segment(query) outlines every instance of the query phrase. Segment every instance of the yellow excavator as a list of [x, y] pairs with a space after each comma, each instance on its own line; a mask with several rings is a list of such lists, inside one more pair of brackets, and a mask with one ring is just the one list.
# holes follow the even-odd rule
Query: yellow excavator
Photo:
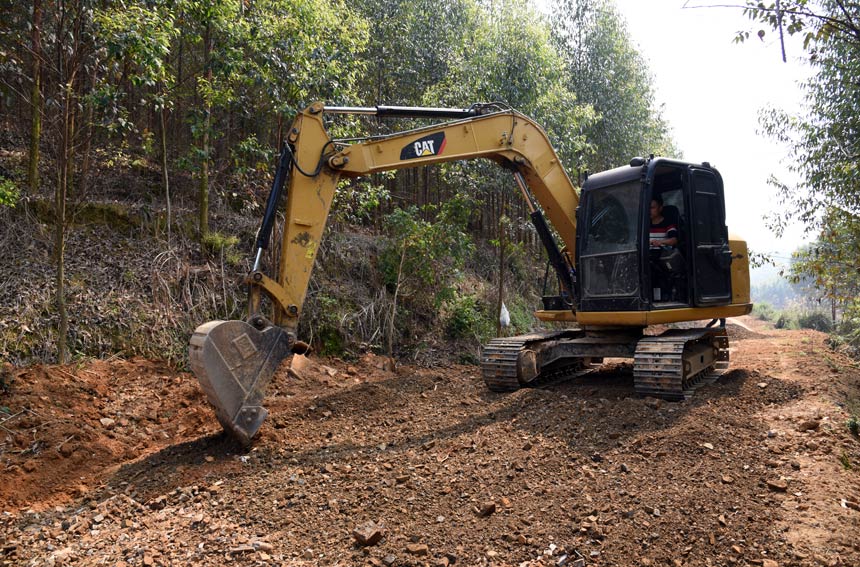
[[[500, 104], [476, 104], [464, 109], [405, 107], [332, 107], [316, 102], [297, 114], [285, 142], [256, 243], [256, 257], [247, 281], [249, 296], [247, 320], [211, 321], [197, 328], [190, 341], [190, 364], [225, 430], [247, 446], [268, 414], [262, 404], [267, 384], [281, 362], [291, 354], [308, 350], [296, 334], [311, 273], [338, 182], [378, 172], [484, 157], [510, 171], [531, 213], [531, 219], [546, 251], [558, 291], [544, 296], [536, 318], [565, 328], [491, 340], [483, 349], [481, 362], [484, 381], [491, 391], [508, 391], [579, 375], [600, 365], [605, 357], [633, 359], [634, 386], [637, 393], [675, 400], [687, 398], [697, 386], [715, 379], [728, 367], [729, 351], [724, 319], [751, 312], [747, 243], [729, 235], [725, 222], [724, 187], [719, 172], [707, 163], [691, 163], [661, 158], [635, 158], [627, 165], [587, 177], [580, 190], [573, 185], [543, 129], [529, 117]], [[362, 139], [333, 139], [326, 131], [326, 115], [351, 114], [429, 119], [436, 123], [417, 129]], [[277, 266], [265, 270], [262, 263], [283, 192], [287, 203]], [[674, 226], [671, 248], [649, 238], [656, 205], [661, 225]], [[648, 326], [710, 320], [707, 326], [678, 325], [659, 334], [645, 332]], [[560, 246], [546, 220], [561, 240]]]

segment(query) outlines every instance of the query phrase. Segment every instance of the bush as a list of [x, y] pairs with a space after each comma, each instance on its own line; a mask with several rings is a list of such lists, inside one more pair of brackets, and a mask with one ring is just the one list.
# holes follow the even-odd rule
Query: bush
[[18, 189], [14, 182], [10, 179], [6, 178], [7, 179], [0, 179], [0, 208], [5, 206], [11, 208], [15, 206], [20, 198], [20, 194]]
[[754, 305], [753, 311], [753, 315], [760, 319], [764, 321], [773, 321], [777, 316], [776, 312], [772, 305], [768, 303], [758, 303]]
[[223, 257], [227, 264], [234, 266], [241, 264], [243, 257], [235, 248], [239, 241], [237, 237], [231, 236], [225, 236], [217, 232], [209, 232], [203, 238], [201, 243], [203, 249], [209, 257], [219, 258], [223, 252]]
[[786, 312], [778, 312], [779, 314], [774, 323], [775, 328], [780, 329], [797, 329], [798, 327], [797, 321], [795, 319], [790, 313]]
[[534, 306], [528, 303], [523, 297], [512, 298], [509, 308], [511, 316], [511, 326], [514, 334], [521, 334], [529, 332], [534, 328], [535, 323]]
[[811, 313], [803, 314], [798, 319], [799, 327], [805, 329], [811, 329], [823, 332], [830, 332], [832, 329], [832, 325], [831, 318], [826, 314], [822, 312], [813, 312]]
[[860, 421], [856, 415], [852, 415], [847, 422], [847, 426], [851, 434], [855, 436], [855, 437], [860, 436]]
[[838, 326], [833, 337], [834, 346], [842, 346], [848, 349], [850, 353], [854, 356], [860, 355], [860, 317], [845, 314]]
[[315, 311], [316, 327], [312, 341], [314, 347], [322, 356], [342, 356], [346, 349], [346, 339], [339, 324], [342, 310], [350, 308], [336, 298], [320, 293], [315, 299], [315, 306], [307, 305], [308, 311]]
[[446, 332], [450, 338], [465, 338], [474, 337], [480, 335], [483, 328], [489, 326], [489, 322], [481, 310], [479, 302], [476, 297], [467, 295], [468, 296], [457, 296], [449, 302], [449, 313], [446, 322]]

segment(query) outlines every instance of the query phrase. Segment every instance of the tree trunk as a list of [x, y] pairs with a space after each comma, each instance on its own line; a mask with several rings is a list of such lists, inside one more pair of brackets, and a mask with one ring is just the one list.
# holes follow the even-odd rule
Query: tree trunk
[[42, 109], [41, 94], [41, 36], [42, 13], [41, 0], [33, 0], [33, 15], [31, 35], [32, 65], [32, 87], [30, 100], [31, 114], [31, 133], [28, 172], [28, 187], [30, 195], [35, 195], [39, 188], [39, 173], [38, 169], [41, 132], [41, 113]]
[[[209, 187], [209, 130], [211, 126], [211, 105], [208, 100], [204, 100], [205, 109], [203, 129], [201, 143], [201, 152], [202, 158], [200, 166], [198, 194], [199, 206], [199, 216], [198, 231], [201, 242], [208, 233]], [[212, 73], [210, 64], [211, 42], [211, 31], [208, 22], [204, 35], [204, 63], [207, 82], [211, 85]]]
[[[91, 158], [92, 139], [95, 135], [94, 128], [94, 104], [88, 104], [85, 122], [82, 128], [86, 128], [81, 164], [79, 174], [77, 178], [77, 191], [75, 195], [82, 199], [86, 194], [88, 189]], [[89, 77], [90, 84], [86, 85], [81, 85], [81, 89], [94, 89], [97, 81], [97, 71], [95, 65]], [[74, 114], [72, 120], [74, 123]]]
[[171, 221], [172, 217], [168, 168], [167, 145], [166, 116], [167, 109], [162, 107], [159, 113], [160, 117], [161, 151], [161, 165], [167, 212], [166, 227], [168, 248], [170, 247], [171, 241]]
[[67, 336], [68, 332], [68, 318], [64, 284], [64, 261], [66, 210], [66, 200], [71, 172], [73, 165], [73, 142], [75, 129], [72, 97], [74, 80], [72, 77], [65, 86], [65, 97], [63, 111], [58, 169], [58, 178], [55, 195], [55, 244], [56, 278], [55, 282], [56, 292], [56, 305], [59, 318], [57, 347], [59, 364], [66, 364], [68, 360]]
[[402, 281], [403, 268], [406, 255], [406, 244], [404, 243], [401, 254], [398, 270], [397, 280], [394, 295], [387, 340], [387, 348], [388, 356], [394, 358], [393, 348], [397, 303], [399, 291]]
[[[177, 118], [177, 123], [182, 123], [184, 115], [182, 90], [184, 82], [183, 68], [184, 52], [183, 31], [181, 27], [179, 28], [177, 61], [176, 94], [176, 106], [175, 110]], [[174, 132], [174, 147], [180, 146], [185, 139], [184, 136], [178, 136]], [[181, 21], [183, 16], [181, 11], [179, 21]], [[176, 132], [180, 132], [179, 127]]]

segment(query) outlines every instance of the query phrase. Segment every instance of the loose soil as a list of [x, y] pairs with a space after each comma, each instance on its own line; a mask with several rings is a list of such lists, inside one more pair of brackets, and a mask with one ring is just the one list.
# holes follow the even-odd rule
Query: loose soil
[[[286, 365], [275, 377], [266, 402], [271, 414], [252, 450], [244, 451], [223, 435], [193, 376], [144, 359], [87, 362], [76, 366], [39, 366], [4, 370], [10, 389], [0, 400], [0, 565], [500, 565], [765, 565], [860, 565], [860, 444], [845, 425], [860, 396], [858, 366], [826, 346], [826, 335], [810, 331], [775, 331], [748, 317], [740, 327], [729, 322], [733, 370], [683, 403], [667, 403], [634, 395], [630, 364], [609, 364], [601, 371], [570, 382], [505, 394], [488, 393], [475, 366], [397, 367], [372, 354], [355, 362], [310, 358], [288, 375]], [[373, 542], [360, 546], [355, 528]]]

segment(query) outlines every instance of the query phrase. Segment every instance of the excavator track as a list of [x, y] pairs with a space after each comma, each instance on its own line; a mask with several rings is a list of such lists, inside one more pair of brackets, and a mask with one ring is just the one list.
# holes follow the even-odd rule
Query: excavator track
[[592, 371], [591, 367], [583, 370], [582, 362], [576, 362], [538, 374], [533, 380], [523, 383], [520, 379], [520, 372], [519, 361], [521, 353], [526, 350], [530, 344], [558, 339], [572, 335], [571, 331], [551, 331], [494, 339], [483, 347], [481, 363], [483, 379], [489, 390], [496, 392], [508, 392], [515, 391], [526, 385], [533, 387], [544, 385], [579, 376]]
[[677, 401], [689, 398], [699, 386], [712, 382], [727, 371], [729, 362], [729, 350], [728, 337], [724, 328], [706, 329], [682, 329], [668, 331], [658, 336], [642, 338], [637, 344], [634, 359], [634, 386], [637, 393], [669, 400]]

